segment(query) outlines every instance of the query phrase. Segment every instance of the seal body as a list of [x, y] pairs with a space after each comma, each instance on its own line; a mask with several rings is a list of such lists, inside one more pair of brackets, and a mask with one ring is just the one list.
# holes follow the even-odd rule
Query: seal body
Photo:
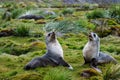
[[100, 72], [101, 72], [97, 67], [98, 64], [104, 63], [108, 63], [112, 62], [112, 63], [116, 64], [117, 62], [113, 57], [105, 53], [101, 52], [100, 51], [100, 39], [96, 33], [91, 32], [88, 37], [89, 39], [87, 43], [83, 49], [83, 55], [85, 63], [83, 64], [90, 63], [90, 66]]
[[83, 56], [85, 60], [85, 63], [90, 63], [93, 58], [97, 59], [99, 55], [99, 46], [100, 42], [99, 44], [99, 38], [96, 33], [90, 33], [88, 37], [89, 37], [89, 39], [87, 43], [83, 49]]
[[73, 69], [71, 65], [70, 65], [66, 62], [65, 61], [63, 57], [63, 50], [57, 39], [55, 35], [55, 32], [50, 32], [52, 33], [49, 33], [46, 35], [46, 39], [47, 51], [43, 56], [39, 57], [37, 57], [31, 60], [24, 68], [24, 69], [29, 70], [30, 69], [34, 69], [38, 67], [44, 67], [48, 65], [53, 66], [57, 66], [61, 65], [70, 68], [68, 69]]
[[96, 42], [88, 42], [85, 46], [83, 50], [83, 55], [86, 60], [86, 62], [90, 62], [93, 58], [97, 58], [99, 55], [97, 47], [98, 47], [96, 44]]

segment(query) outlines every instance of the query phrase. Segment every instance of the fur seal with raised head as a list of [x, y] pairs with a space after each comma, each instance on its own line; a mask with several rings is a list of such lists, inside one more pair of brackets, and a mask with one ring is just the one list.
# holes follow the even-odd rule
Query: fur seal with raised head
[[57, 66], [62, 65], [60, 66], [69, 67], [67, 68], [72, 70], [73, 69], [71, 65], [66, 62], [63, 57], [63, 50], [61, 46], [56, 37], [55, 32], [51, 32], [46, 35], [46, 39], [47, 51], [43, 56], [35, 58], [28, 63], [24, 68], [25, 70], [34, 69], [38, 67], [44, 67], [48, 65], [53, 66]]
[[87, 43], [83, 49], [83, 55], [85, 63], [83, 64], [90, 63], [90, 66], [95, 69], [99, 71], [100, 73], [101, 71], [97, 68], [97, 64], [106, 63], [112, 62], [112, 63], [116, 64], [117, 62], [113, 57], [109, 55], [102, 52], [100, 52], [100, 39], [96, 33], [91, 32], [88, 37], [89, 37], [89, 39]]

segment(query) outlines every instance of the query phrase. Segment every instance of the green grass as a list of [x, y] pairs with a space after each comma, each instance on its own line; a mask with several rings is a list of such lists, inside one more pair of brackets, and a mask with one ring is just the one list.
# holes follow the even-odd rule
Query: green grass
[[86, 14], [87, 18], [90, 19], [103, 18], [105, 18], [105, 10], [101, 9], [95, 9], [97, 10], [93, 10], [93, 11]]
[[71, 77], [69, 72], [64, 70], [58, 69], [51, 69], [46, 75], [43, 80], [71, 80]]
[[30, 28], [28, 27], [25, 26], [27, 25], [22, 25], [18, 27], [13, 31], [15, 32], [15, 36], [19, 36], [23, 37], [31, 35], [30, 34]]
[[[16, 4], [12, 5], [10, 4], [12, 3], [2, 3], [4, 7], [0, 11], [0, 31], [6, 29], [16, 29], [18, 36], [14, 36], [0, 37], [0, 80], [51, 80], [105, 80], [109, 77], [113, 78], [119, 75], [117, 71], [119, 71], [119, 69], [117, 69], [117, 66], [112, 65], [114, 64], [105, 64], [97, 66], [104, 72], [100, 75], [96, 75], [89, 78], [87, 78], [81, 77], [81, 73], [85, 70], [89, 70], [90, 69], [89, 65], [80, 66], [84, 63], [83, 55], [82, 54], [82, 50], [88, 39], [87, 38], [86, 33], [87, 33], [94, 30], [95, 25], [89, 22], [89, 21], [86, 17], [86, 13], [94, 11], [94, 10], [77, 11], [73, 9], [71, 13], [70, 7], [67, 13], [70, 11], [70, 15], [62, 15], [62, 11], [69, 8], [53, 8], [49, 10], [55, 12], [58, 18], [61, 17], [64, 19], [56, 22], [54, 18], [45, 18], [46, 24], [35, 24], [38, 22], [34, 20], [22, 20], [16, 19], [21, 13], [23, 11], [23, 12], [27, 10], [39, 10], [37, 9], [44, 11], [49, 8], [43, 9], [45, 8], [37, 8], [44, 6], [44, 7], [49, 6], [50, 6], [48, 0], [46, 0], [46, 4], [45, 5], [43, 1], [43, 4], [30, 3], [22, 3], [23, 6], [21, 6], [20, 2], [18, 6]], [[52, 67], [50, 66], [42, 68], [38, 68], [34, 70], [26, 71], [23, 68], [29, 61], [35, 57], [40, 56], [41, 56], [46, 53], [45, 39], [45, 35], [44, 37], [45, 32], [43, 28], [43, 26], [47, 30], [49, 31], [54, 30], [53, 29], [62, 33], [64, 33], [64, 35], [60, 37], [58, 37], [58, 39], [63, 48], [64, 52], [64, 57], [65, 61], [72, 65], [74, 69], [72, 71], [65, 67], [60, 66], [56, 67]], [[120, 37], [112, 35], [103, 38], [101, 38], [101, 51], [105, 52], [111, 55], [117, 59], [119, 66], [120, 60]], [[14, 13], [13, 18], [16, 18], [14, 19], [9, 20], [11, 21], [2, 20], [2, 15], [3, 15], [2, 11], [5, 11], [9, 6]], [[62, 6], [62, 4], [56, 3], [51, 3], [55, 5], [52, 6]], [[25, 5], [26, 5], [26, 7], [22, 8]], [[117, 25], [120, 25], [118, 22]], [[98, 14], [100, 13], [94, 12]], [[115, 67], [116, 69], [112, 69]], [[22, 11], [21, 12], [21, 7], [22, 9]], [[41, 14], [41, 13], [42, 12], [38, 13]], [[87, 9], [87, 4], [86, 7]], [[96, 14], [95, 17], [96, 19]], [[47, 27], [45, 26], [48, 25]], [[81, 29], [84, 28], [86, 29]]]
[[[64, 50], [64, 56], [66, 61], [73, 66], [74, 70], [72, 71], [71, 71], [66, 68], [61, 66], [57, 67], [48, 67], [50, 66], [43, 68], [38, 68], [34, 70], [27, 71], [23, 70], [23, 68], [27, 62], [28, 62], [33, 58], [37, 56], [41, 56], [42, 55], [46, 52], [45, 49], [42, 49], [38, 48], [38, 52], [36, 48], [35, 51], [31, 52], [27, 52], [29, 53], [25, 54], [18, 56], [14, 56], [7, 54], [1, 54], [0, 57], [0, 76], [1, 76], [0, 79], [8, 79], [19, 80], [23, 80], [30, 79], [28, 80], [38, 79], [38, 78], [42, 80], [78, 80], [82, 79], [82, 80], [86, 79], [80, 76], [80, 75], [84, 69], [85, 70], [89, 69], [89, 65], [81, 66], [84, 62], [82, 54], [82, 50], [87, 41], [87, 37], [81, 33], [77, 35], [75, 34], [68, 34], [69, 37], [66, 38], [66, 35], [62, 37], [59, 37], [58, 39], [62, 45], [62, 46]], [[120, 40], [118, 37], [115, 37], [111, 36], [113, 37], [108, 37], [109, 39], [109, 43], [108, 40], [105, 38], [101, 39], [101, 46], [105, 48], [107, 48], [109, 47], [104, 45], [111, 45], [115, 47], [117, 45], [119, 45], [113, 43], [117, 43], [115, 39], [114, 41], [114, 38], [118, 38], [118, 42], [119, 43], [119, 39]], [[28, 46], [31, 42], [28, 40], [31, 38], [27, 37], [23, 38], [9, 37], [8, 38], [6, 37], [6, 39], [9, 39], [15, 42], [18, 42], [19, 39], [19, 44], [27, 43]], [[106, 65], [100, 65], [99, 68], [102, 69], [102, 72], [105, 73], [108, 68], [108, 66], [112, 66], [108, 64], [104, 64]], [[106, 52], [113, 56], [120, 62], [120, 57], [114, 54], [116, 52], [113, 52], [110, 54], [110, 52], [105, 49], [102, 49], [102, 51], [106, 51]], [[94, 76], [90, 78], [91, 80], [94, 79], [102, 79], [103, 77], [99, 75], [98, 76]], [[41, 39], [36, 38], [36, 39], [41, 40], [42, 40], [44, 44], [44, 37], [41, 37]], [[1, 38], [0, 41], [3, 41], [5, 38]], [[101, 74], [104, 75], [106, 75], [105, 74]], [[32, 76], [34, 77], [31, 77]]]
[[103, 79], [106, 80], [112, 80], [110, 79], [115, 80], [119, 80], [120, 76], [120, 65], [113, 65], [115, 66], [111, 65], [113, 66], [109, 66], [105, 73], [104, 72]]

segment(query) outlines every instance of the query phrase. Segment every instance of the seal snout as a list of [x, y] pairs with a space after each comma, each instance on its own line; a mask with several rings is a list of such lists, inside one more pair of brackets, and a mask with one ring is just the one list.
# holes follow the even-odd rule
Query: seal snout
[[93, 33], [89, 33], [88, 36], [91, 41], [93, 39], [92, 34]]
[[52, 36], [55, 36], [55, 32], [52, 32]]
[[55, 32], [52, 32], [51, 34], [51, 38], [54, 39], [55, 39]]

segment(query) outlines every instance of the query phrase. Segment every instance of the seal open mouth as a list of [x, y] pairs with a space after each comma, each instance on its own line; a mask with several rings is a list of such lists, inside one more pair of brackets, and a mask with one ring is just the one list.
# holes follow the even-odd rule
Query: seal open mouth
[[54, 41], [56, 37], [55, 32], [51, 32], [51, 36], [49, 37], [51, 37], [51, 41]]
[[52, 32], [51, 38], [54, 39], [55, 39], [55, 32]]
[[93, 39], [91, 34], [91, 32], [88, 36], [91, 41]]

